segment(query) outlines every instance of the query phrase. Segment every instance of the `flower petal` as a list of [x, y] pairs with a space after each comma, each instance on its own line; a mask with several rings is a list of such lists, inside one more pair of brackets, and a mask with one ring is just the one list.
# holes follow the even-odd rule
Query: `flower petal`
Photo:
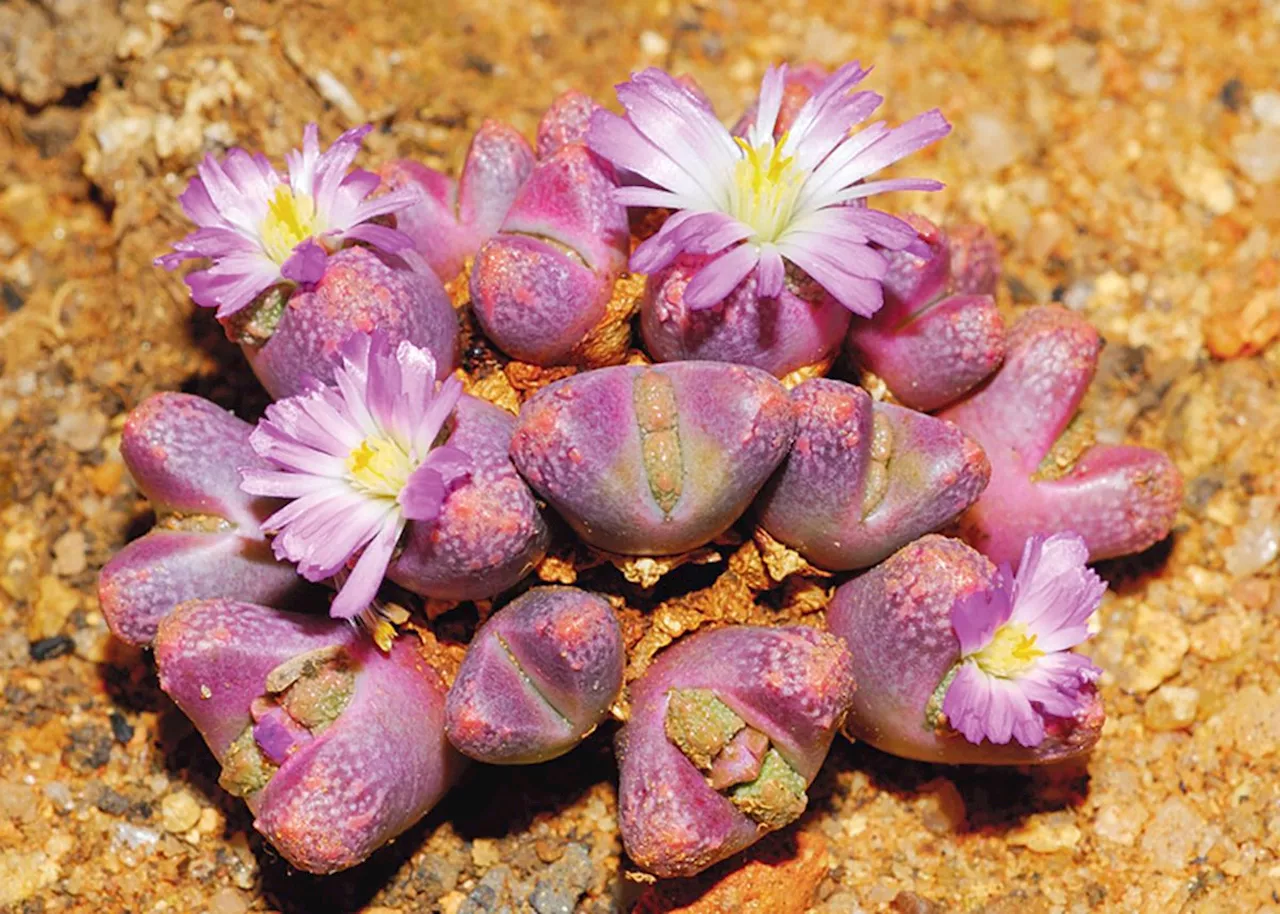
[[755, 268], [759, 260], [759, 249], [753, 244], [742, 244], [703, 265], [684, 289], [684, 303], [692, 310], [702, 310], [712, 307], [725, 299]]

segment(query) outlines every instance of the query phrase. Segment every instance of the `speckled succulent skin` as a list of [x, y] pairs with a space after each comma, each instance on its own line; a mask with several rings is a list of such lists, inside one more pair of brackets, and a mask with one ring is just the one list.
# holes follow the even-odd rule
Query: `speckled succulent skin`
[[993, 297], [1000, 270], [995, 240], [985, 230], [975, 226], [962, 227], [950, 236], [921, 216], [906, 216], [928, 249], [927, 257], [904, 251], [886, 253], [890, 266], [884, 282], [885, 306], [870, 319], [854, 318], [846, 341], [857, 361], [880, 377], [899, 402], [916, 410], [933, 411], [951, 403], [989, 376], [1005, 357], [1005, 329]]
[[[1168, 535], [1181, 500], [1182, 482], [1178, 470], [1164, 453], [1138, 447], [1089, 444], [1072, 461], [1068, 453], [1062, 465], [1050, 454], [1070, 424], [1094, 374], [1101, 345], [1097, 332], [1082, 318], [1058, 307], [1039, 307], [1028, 312], [1010, 329], [1007, 355], [1001, 370], [978, 391], [939, 414], [980, 442], [992, 465], [991, 482], [980, 499], [960, 520], [962, 537], [997, 563], [1016, 563], [1029, 535], [1073, 530], [1087, 541], [1091, 561], [1139, 552]], [[1048, 456], [1051, 467], [1040, 468]]]
[[475, 255], [482, 242], [498, 230], [520, 187], [527, 179], [534, 163], [534, 154], [527, 141], [514, 128], [496, 121], [484, 120], [472, 140], [458, 181], [415, 161], [402, 159], [389, 161], [377, 170], [386, 188], [413, 187], [419, 191], [419, 202], [396, 214], [396, 227], [413, 239], [415, 250], [423, 256], [442, 281], [449, 281], [462, 270], [466, 259]]
[[605, 316], [615, 282], [625, 266], [630, 240], [626, 210], [613, 200], [614, 178], [610, 167], [595, 157], [578, 138], [565, 143], [580, 129], [578, 103], [567, 103], [540, 132], [540, 147], [551, 153], [538, 161], [503, 222], [500, 232], [483, 244], [472, 269], [470, 287], [474, 312], [487, 337], [507, 354], [524, 361], [545, 366], [573, 363], [583, 339]]
[[119, 551], [102, 570], [99, 579], [99, 601], [110, 628], [117, 637], [132, 644], [150, 644], [160, 619], [181, 602], [195, 599], [233, 596], [276, 605], [286, 605], [306, 592], [308, 587], [290, 565], [277, 562], [258, 524], [280, 505], [276, 500], [247, 495], [240, 490], [238, 467], [264, 465], [247, 442], [252, 427], [204, 398], [178, 393], [159, 393], [147, 399], [128, 415], [121, 436], [121, 453], [140, 490], [148, 497], [157, 516], [157, 527]]
[[950, 423], [889, 404], [874, 402], [862, 387], [827, 379], [814, 379], [798, 385], [790, 394], [798, 416], [796, 443], [759, 500], [760, 522], [774, 538], [798, 551], [810, 562], [828, 570], [843, 571], [872, 566], [915, 538], [949, 524], [976, 500], [989, 481], [990, 467], [982, 449]]
[[277, 325], [264, 344], [241, 343], [251, 368], [273, 398], [279, 399], [302, 392], [310, 379], [329, 384], [341, 359], [341, 347], [353, 333], [380, 330], [389, 335], [393, 344], [405, 339], [432, 354], [436, 361], [438, 379], [447, 376], [457, 364], [458, 319], [437, 276], [413, 252], [406, 252], [404, 261], [355, 246], [338, 252], [328, 259], [324, 276], [312, 288], [295, 290], [284, 305]]
[[684, 291], [707, 257], [683, 255], [670, 266], [647, 278], [641, 310], [641, 330], [647, 351], [659, 362], [690, 359], [733, 362], [754, 366], [780, 377], [797, 369], [829, 361], [838, 353], [853, 315], [816, 284], [794, 270], [789, 270], [786, 287], [778, 299], [763, 299], [756, 294], [757, 281], [754, 273], [737, 286], [723, 302], [702, 311], [690, 310], [684, 302]]
[[634, 862], [657, 876], [690, 876], [748, 846], [769, 830], [710, 784], [707, 777], [668, 736], [670, 701], [681, 690], [709, 690], [746, 724], [746, 730], [763, 733], [801, 784], [811, 783], [850, 704], [855, 688], [848, 652], [838, 638], [809, 628], [735, 626], [692, 634], [661, 654], [631, 689], [631, 715], [615, 741], [620, 770], [619, 819], [625, 849]]
[[536, 133], [537, 158], [545, 160], [567, 145], [584, 142], [592, 114], [600, 105], [590, 96], [577, 90], [569, 90], [557, 97], [540, 120]]
[[443, 737], [444, 682], [408, 637], [398, 638], [385, 656], [355, 627], [322, 617], [281, 612], [249, 603], [215, 600], [187, 603], [163, 622], [155, 643], [161, 687], [193, 721], [224, 768], [221, 784], [244, 799], [255, 815], [255, 826], [294, 867], [315, 873], [332, 873], [354, 865], [423, 816], [444, 795], [464, 762]]
[[560, 512], [586, 543], [611, 552], [633, 555], [670, 555], [699, 547], [723, 532], [740, 516], [790, 447], [795, 431], [794, 407], [778, 381], [758, 369], [713, 362], [683, 362], [651, 366], [619, 366], [579, 374], [546, 387], [523, 405], [511, 446], [512, 460], [526, 480]]
[[[930, 534], [910, 544], [868, 572], [839, 587], [827, 609], [828, 630], [845, 640], [852, 658], [852, 671], [858, 685], [844, 729], [847, 735], [903, 758], [955, 764], [1038, 764], [1065, 760], [1088, 752], [1099, 738], [1105, 715], [1096, 690], [1077, 719], [1049, 718], [1044, 742], [1032, 749], [1018, 744], [972, 743], [938, 719], [930, 725], [930, 701], [960, 655], [960, 643], [951, 626], [952, 607], [966, 596], [997, 587], [996, 568], [988, 559], [958, 540]], [[935, 702], [940, 712], [941, 696]]]
[[428, 525], [412, 523], [407, 528], [403, 549], [388, 571], [390, 579], [421, 595], [456, 601], [487, 598], [500, 593], [521, 580], [546, 553], [550, 534], [529, 488], [515, 471], [507, 451], [516, 421], [509, 413], [478, 398], [463, 394], [453, 415], [454, 426], [447, 443], [467, 453], [472, 461], [471, 480], [449, 494], [440, 517]]
[[446, 700], [445, 732], [455, 747], [473, 759], [495, 764], [528, 764], [556, 758], [572, 749], [604, 719], [621, 691], [625, 653], [620, 627], [609, 604], [603, 598], [573, 587], [543, 587], [528, 591], [491, 617], [474, 637]]

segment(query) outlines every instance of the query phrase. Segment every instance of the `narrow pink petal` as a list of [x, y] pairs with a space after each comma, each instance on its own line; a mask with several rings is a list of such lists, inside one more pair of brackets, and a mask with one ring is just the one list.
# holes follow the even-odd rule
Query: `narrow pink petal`
[[396, 253], [413, 247], [413, 242], [410, 237], [401, 231], [373, 223], [361, 223], [343, 232], [343, 239], [361, 241], [389, 253]]
[[757, 294], [763, 298], [776, 298], [783, 292], [785, 277], [785, 266], [782, 256], [775, 245], [769, 244], [760, 246], [760, 258], [757, 273]]
[[678, 195], [687, 202], [696, 201], [704, 208], [714, 204], [707, 190], [697, 179], [678, 164], [668, 152], [658, 147], [648, 139], [629, 121], [611, 112], [600, 109], [593, 112], [587, 136], [588, 145], [595, 154], [611, 162], [616, 166]]
[[323, 275], [328, 256], [324, 248], [313, 239], [308, 239], [295, 247], [289, 257], [280, 267], [281, 275], [293, 282], [304, 285], [310, 285], [318, 282]]
[[932, 144], [950, 133], [951, 127], [939, 110], [935, 109], [921, 114], [888, 132], [886, 136], [858, 156], [856, 162], [857, 180], [870, 175]]
[[628, 207], [655, 207], [675, 209], [681, 209], [687, 207], [689, 200], [671, 191], [652, 187], [635, 185], [615, 188], [613, 192], [613, 198], [618, 204]]
[[757, 146], [772, 141], [785, 88], [787, 68], [784, 64], [777, 67], [772, 66], [767, 69], [762, 80], [755, 120], [748, 134], [748, 142]]
[[951, 727], [960, 732], [969, 742], [977, 744], [982, 742], [986, 735], [985, 719], [992, 700], [990, 678], [973, 663], [964, 663], [957, 672], [944, 696], [942, 709]]
[[241, 480], [240, 489], [254, 495], [295, 499], [306, 495], [331, 489], [338, 482], [332, 478], [278, 470], [266, 470], [259, 468], [246, 467], [239, 469]]
[[854, 184], [833, 197], [833, 203], [844, 203], [885, 193], [909, 191], [936, 192], [943, 189], [945, 185], [941, 182], [929, 179], [901, 178], [903, 179], [888, 179]]
[[452, 375], [445, 379], [424, 412], [418, 419], [411, 442], [415, 453], [419, 455], [426, 454], [455, 408], [462, 394], [462, 383], [456, 376]]
[[1087, 621], [1100, 604], [1107, 585], [1086, 565], [1088, 552], [1083, 540], [1073, 533], [1059, 533], [1047, 538], [1032, 536], [1025, 545], [1014, 589], [1014, 620], [1023, 623], [1037, 638], [1037, 647], [1047, 652], [1059, 651], [1073, 646], [1088, 638]]
[[684, 301], [691, 310], [703, 310], [714, 306], [725, 299], [755, 268], [759, 260], [759, 249], [753, 244], [742, 244], [702, 266], [686, 287], [684, 293]]
[[822, 286], [840, 303], [854, 313], [868, 318], [883, 306], [883, 288], [879, 281], [852, 275], [835, 262], [805, 245], [791, 243], [785, 240], [778, 245], [782, 254]]
[[1004, 591], [997, 588], [976, 592], [956, 601], [950, 613], [950, 622], [960, 644], [961, 656], [968, 656], [980, 650], [989, 644], [996, 630], [1009, 619], [1011, 608], [1008, 596]]
[[391, 520], [382, 526], [377, 535], [365, 548], [350, 575], [340, 589], [331, 606], [330, 613], [333, 618], [353, 619], [372, 602], [384, 578], [396, 545], [404, 526], [403, 520]]

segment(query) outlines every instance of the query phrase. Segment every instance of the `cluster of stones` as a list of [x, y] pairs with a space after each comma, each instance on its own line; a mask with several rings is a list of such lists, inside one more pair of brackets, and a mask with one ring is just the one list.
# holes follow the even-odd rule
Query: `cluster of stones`
[[[448, 439], [472, 458], [474, 471], [432, 524], [411, 524], [387, 576], [406, 590], [441, 602], [504, 598], [518, 588], [549, 549], [548, 508], [595, 550], [625, 556], [672, 556], [705, 546], [744, 518], [828, 573], [865, 572], [840, 585], [826, 613], [827, 628], [730, 626], [697, 632], [664, 651], [624, 693], [625, 643], [611, 602], [573, 587], [529, 588], [486, 619], [457, 670], [439, 670], [412, 634], [380, 647], [359, 629], [316, 613], [326, 594], [273, 557], [261, 524], [281, 503], [242, 492], [238, 470], [264, 463], [249, 444], [251, 426], [198, 397], [161, 393], [135, 408], [122, 433], [123, 458], [157, 514], [156, 528], [123, 549], [101, 573], [101, 605], [119, 638], [154, 646], [162, 687], [194, 721], [223, 767], [222, 785], [249, 803], [259, 828], [296, 867], [323, 874], [353, 865], [427, 813], [470, 759], [493, 764], [537, 763], [567, 753], [618, 708], [629, 709], [617, 736], [622, 837], [633, 861], [660, 877], [694, 874], [794, 820], [838, 730], [904, 757], [985, 764], [1048, 762], [1088, 751], [1100, 733], [1102, 710], [1053, 722], [1042, 746], [971, 744], [948, 727], [935, 693], [961, 655], [948, 615], [957, 601], [997, 585], [994, 563], [1015, 562], [1028, 535], [1072, 529], [1086, 540], [1092, 560], [1140, 551], [1167, 535], [1180, 499], [1179, 474], [1161, 453], [1082, 442], [1071, 424], [1096, 366], [1101, 341], [1083, 319], [1057, 308], [1031, 308], [1007, 331], [992, 299], [999, 271], [993, 242], [979, 229], [945, 232], [920, 218], [913, 221], [929, 251], [891, 254], [884, 308], [872, 319], [854, 318], [798, 275], [779, 300], [758, 300], [748, 279], [719, 307], [693, 314], [680, 301], [692, 265], [683, 261], [648, 279], [639, 303], [644, 352], [631, 349], [631, 304], [618, 296], [634, 231], [612, 194], [617, 176], [583, 142], [594, 101], [574, 92], [555, 102], [538, 129], [536, 149], [509, 127], [487, 123], [477, 132], [458, 181], [410, 161], [387, 162], [379, 172], [387, 187], [416, 187], [420, 201], [395, 218], [416, 249], [396, 257], [354, 245], [332, 255], [323, 279], [308, 288], [274, 290], [226, 325], [265, 387], [277, 399], [330, 379], [344, 338], [375, 327], [432, 353], [442, 377], [458, 368], [459, 320], [443, 282], [467, 275], [471, 311], [488, 341], [512, 360], [579, 369], [529, 396], [516, 415], [464, 394]], [[840, 354], [881, 379], [893, 402], [825, 374]]]

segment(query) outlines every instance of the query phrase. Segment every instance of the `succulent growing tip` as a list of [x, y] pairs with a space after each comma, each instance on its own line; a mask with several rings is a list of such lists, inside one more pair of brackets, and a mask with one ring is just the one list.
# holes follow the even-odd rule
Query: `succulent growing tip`
[[189, 602], [162, 622], [155, 646], [161, 686], [195, 724], [222, 766], [220, 785], [249, 804], [257, 827], [292, 865], [313, 873], [332, 873], [354, 865], [418, 820], [442, 797], [464, 764], [443, 736], [444, 682], [418, 651], [414, 638], [400, 638], [385, 655], [356, 628], [338, 621], [227, 600]]
[[733, 626], [690, 635], [660, 655], [631, 690], [631, 716], [616, 738], [620, 770], [619, 817], [625, 849], [638, 864], [658, 876], [690, 876], [747, 847], [765, 833], [793, 822], [807, 806], [807, 789], [824, 760], [837, 727], [844, 718], [855, 689], [849, 654], [837, 637], [808, 628]]

